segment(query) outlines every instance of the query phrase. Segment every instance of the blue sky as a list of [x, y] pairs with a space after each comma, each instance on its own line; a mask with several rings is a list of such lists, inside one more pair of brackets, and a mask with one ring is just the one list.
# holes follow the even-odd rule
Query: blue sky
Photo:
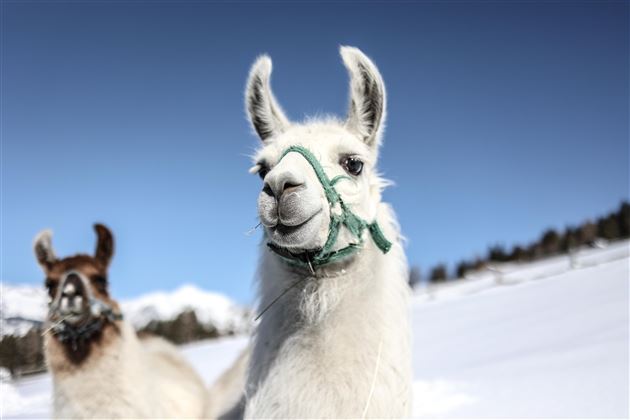
[[547, 227], [563, 228], [614, 209], [629, 195], [628, 92], [629, 7], [627, 2], [416, 2], [341, 3], [79, 2], [34, 2], [8, 1], [2, 2], [2, 281], [38, 283], [44, 279], [32, 255], [31, 241], [40, 228], [53, 228], [56, 251], [61, 255], [93, 251], [92, 222], [101, 221], [112, 227], [118, 243], [110, 274], [114, 295], [124, 298], [189, 282], [220, 291], [244, 303], [250, 303], [260, 232], [248, 236], [244, 233], [257, 224], [255, 207], [260, 181], [247, 173], [250, 152], [258, 145], [245, 120], [242, 97], [247, 70], [257, 55], [267, 51], [274, 61], [273, 87], [279, 100], [293, 120], [322, 113], [345, 114], [347, 102], [347, 76], [338, 55], [339, 44], [355, 45], [372, 57], [382, 71], [389, 93], [389, 116], [379, 169], [397, 184], [384, 195], [395, 207], [408, 240], [408, 259], [426, 271], [431, 265], [485, 253], [488, 245], [533, 241]]

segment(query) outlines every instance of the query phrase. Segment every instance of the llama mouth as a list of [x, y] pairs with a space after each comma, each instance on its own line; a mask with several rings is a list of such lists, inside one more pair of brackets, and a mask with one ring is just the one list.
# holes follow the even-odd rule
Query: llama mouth
[[279, 223], [272, 227], [268, 227], [268, 233], [270, 242], [280, 246], [292, 248], [304, 248], [317, 237], [321, 223], [317, 223], [320, 221], [322, 213], [321, 209], [306, 220], [298, 225], [290, 226]]
[[313, 220], [317, 216], [322, 212], [321, 208], [314, 213], [301, 223], [293, 224], [283, 223], [281, 219], [279, 219], [277, 224], [274, 226], [272, 228], [281, 234], [286, 235], [290, 234], [303, 227]]
[[280, 223], [275, 226], [271, 228], [275, 235], [279, 235], [284, 237], [292, 235], [304, 228], [308, 224], [312, 218], [311, 218], [306, 221], [298, 225], [291, 226], [282, 224]]
[[87, 318], [86, 314], [82, 313], [70, 313], [61, 317], [61, 321], [62, 319], [64, 323], [72, 324], [76, 324], [79, 323], [83, 321]]
[[89, 317], [89, 312], [82, 310], [77, 311], [76, 309], [71, 311], [66, 311], [62, 312], [58, 311], [49, 319], [54, 323], [61, 322], [69, 324], [75, 324], [79, 323], [83, 321]]

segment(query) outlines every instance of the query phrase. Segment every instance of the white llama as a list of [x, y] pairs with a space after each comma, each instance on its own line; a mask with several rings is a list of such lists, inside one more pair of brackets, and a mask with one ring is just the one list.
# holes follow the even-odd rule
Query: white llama
[[113, 253], [113, 236], [105, 226], [96, 224], [98, 240], [95, 256], [81, 255], [57, 259], [52, 247], [50, 230], [40, 233], [35, 240], [35, 254], [46, 275], [46, 283], [51, 299], [45, 339], [45, 355], [53, 380], [53, 414], [55, 418], [202, 418], [205, 412], [206, 390], [202, 381], [172, 345], [159, 338], [138, 338], [132, 326], [122, 319], [118, 303], [110, 297], [108, 290], [107, 269]]
[[410, 323], [408, 309], [407, 265], [395, 216], [389, 205], [381, 202], [381, 192], [386, 183], [377, 175], [376, 163], [385, 117], [385, 88], [379, 72], [369, 58], [356, 48], [341, 47], [340, 53], [350, 75], [350, 110], [346, 120], [313, 120], [300, 124], [290, 123], [275, 99], [270, 87], [271, 59], [261, 56], [252, 67], [246, 91], [246, 108], [253, 127], [263, 143], [252, 170], [263, 178], [263, 187], [258, 199], [258, 211], [265, 235], [258, 275], [261, 320], [255, 331], [246, 391], [245, 418], [312, 418], [405, 417], [411, 413], [411, 378]]

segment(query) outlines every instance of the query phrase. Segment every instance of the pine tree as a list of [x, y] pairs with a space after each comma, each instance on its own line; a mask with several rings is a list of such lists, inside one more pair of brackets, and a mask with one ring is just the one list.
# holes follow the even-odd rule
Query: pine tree
[[563, 252], [569, 252], [579, 246], [579, 230], [575, 228], [568, 227], [562, 237], [560, 243], [560, 250]]
[[472, 264], [467, 261], [462, 261], [457, 264], [456, 269], [456, 277], [461, 279], [465, 277], [466, 273], [472, 269]]
[[587, 221], [581, 225], [579, 229], [578, 236], [579, 243], [582, 245], [591, 245], [597, 238], [597, 225], [596, 225], [590, 221]]
[[505, 262], [509, 260], [509, 257], [504, 248], [503, 245], [497, 244], [489, 248], [488, 255], [488, 260], [494, 262]]
[[630, 237], [630, 204], [624, 200], [621, 205], [618, 211], [617, 215], [620, 237], [622, 238], [626, 238]]
[[446, 281], [448, 277], [447, 272], [446, 266], [443, 264], [438, 264], [438, 265], [432, 268], [429, 280], [433, 283], [437, 283]]
[[602, 238], [607, 240], [611, 240], [616, 239], [620, 237], [620, 231], [617, 218], [615, 214], [611, 212], [607, 217], [599, 219], [598, 224], [598, 235]]
[[543, 255], [548, 256], [553, 255], [558, 253], [560, 248], [560, 237], [557, 232], [553, 229], [548, 229], [543, 235], [540, 242], [542, 249]]
[[526, 251], [525, 250], [525, 249], [518, 245], [515, 245], [512, 250], [510, 254], [509, 259], [511, 261], [518, 261], [516, 262], [524, 261], [526, 260], [528, 256]]

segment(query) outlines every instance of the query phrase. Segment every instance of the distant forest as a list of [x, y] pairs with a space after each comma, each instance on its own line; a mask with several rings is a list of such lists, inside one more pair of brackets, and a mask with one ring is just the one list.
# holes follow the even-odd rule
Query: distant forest
[[[490, 246], [485, 257], [476, 258], [471, 260], [462, 260], [457, 263], [454, 270], [449, 271], [446, 264], [438, 264], [430, 268], [426, 273], [426, 280], [430, 283], [439, 283], [454, 279], [464, 278], [468, 272], [480, 270], [493, 263], [516, 262], [529, 262], [556, 255], [567, 254], [581, 246], [592, 246], [602, 240], [609, 241], [630, 238], [630, 205], [627, 201], [623, 201], [617, 210], [599, 218], [594, 221], [588, 220], [578, 226], [569, 226], [562, 231], [551, 229], [546, 230], [538, 239], [527, 245], [516, 244], [510, 250], [500, 244]], [[419, 266], [412, 266], [410, 273], [409, 282], [412, 287], [424, 280]]]

